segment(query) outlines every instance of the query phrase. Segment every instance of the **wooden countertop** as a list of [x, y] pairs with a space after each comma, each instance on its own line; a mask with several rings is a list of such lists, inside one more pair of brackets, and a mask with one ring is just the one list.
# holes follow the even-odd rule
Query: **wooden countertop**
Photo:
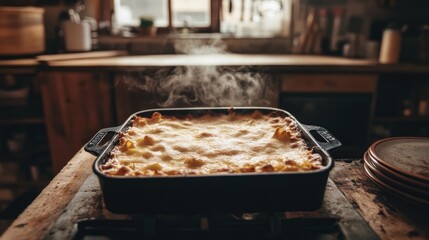
[[[72, 239], [76, 231], [76, 223], [80, 220], [96, 217], [107, 217], [115, 219], [128, 219], [127, 215], [116, 215], [103, 208], [100, 188], [96, 177], [92, 172], [91, 166], [95, 157], [81, 149], [34, 201], [5, 232], [1, 239], [28, 239], [30, 235], [32, 239]], [[325, 193], [325, 201], [337, 201], [341, 198], [347, 199], [349, 204], [338, 203], [338, 209], [334, 209], [336, 214], [351, 217], [347, 207], [356, 209], [380, 239], [429, 239], [429, 227], [428, 209], [424, 209], [403, 201], [382, 191], [367, 178], [363, 171], [362, 160], [358, 159], [353, 161], [337, 161], [335, 166], [330, 175], [327, 192], [338, 191], [334, 199], [326, 199]]]
[[36, 59], [32, 58], [27, 58], [29, 59], [18, 59], [4, 60], [0, 60], [0, 73], [7, 73], [5, 74], [12, 73], [21, 73], [25, 74], [30, 73], [35, 73], [39, 65], [39, 63]]
[[320, 56], [290, 55], [245, 54], [208, 54], [196, 55], [173, 54], [169, 55], [155, 55], [133, 56], [128, 56], [99, 59], [89, 59], [74, 61], [56, 61], [48, 64], [52, 67], [73, 67], [77, 66], [98, 67], [138, 67], [142, 66], [155, 67], [184, 66], [271, 66], [356, 66], [364, 66], [373, 65], [376, 63], [365, 60], [356, 60], [344, 58]]
[[0, 73], [22, 74], [29, 73], [36, 73], [40, 68], [44, 66], [48, 63], [56, 61], [76, 60], [83, 59], [93, 59], [115, 57], [120, 56], [127, 55], [126, 51], [113, 51], [99, 51], [76, 53], [55, 54], [47, 55], [40, 55], [36, 57], [32, 58], [18, 59], [8, 59], [0, 60]]
[[99, 52], [77, 53], [39, 56], [35, 59], [9, 60], [0, 60], [0, 70], [3, 68], [40, 67], [44, 70], [66, 70], [109, 71], [138, 71], [155, 67], [196, 66], [216, 66], [235, 67], [248, 66], [262, 71], [285, 72], [289, 73], [294, 72], [317, 73], [322, 72], [369, 73], [429, 73], [429, 65], [409, 64], [380, 64], [375, 61], [360, 59], [352, 59], [340, 57], [305, 55], [265, 54], [217, 54], [195, 55], [172, 54], [168, 55], [153, 55], [123, 56], [127, 53], [123, 51], [101, 51]]
[[29, 58], [31, 59], [18, 59], [4, 60], [0, 60], [0, 66], [4, 67], [8, 67], [12, 66], [21, 67], [26, 66], [24, 67], [31, 66], [36, 66], [39, 64], [37, 60], [33, 58]]
[[173, 55], [159, 55], [127, 56], [97, 59], [90, 59], [66, 61], [56, 61], [47, 64], [53, 69], [93, 69], [113, 71], [117, 70], [138, 71], [154, 67], [194, 66], [221, 66], [232, 67], [249, 66], [263, 71], [282, 72], [303, 72], [308, 73], [331, 72], [360, 73], [429, 73], [429, 65], [407, 64], [380, 64], [376, 61], [338, 57], [305, 55], [248, 54], [218, 54], [196, 55], [184, 55], [177, 54]]

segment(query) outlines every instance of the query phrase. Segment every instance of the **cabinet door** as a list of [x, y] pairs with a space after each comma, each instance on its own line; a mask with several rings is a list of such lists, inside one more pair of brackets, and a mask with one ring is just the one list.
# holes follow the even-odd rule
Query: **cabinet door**
[[300, 122], [307, 124], [323, 126], [329, 130], [342, 142], [343, 146], [333, 154], [336, 157], [361, 157], [367, 145], [370, 119], [371, 119], [375, 92], [377, 83], [377, 75], [335, 74], [289, 74], [287, 75], [282, 75], [282, 83], [280, 99], [280, 107], [294, 114]]
[[47, 126], [47, 128], [54, 173], [58, 173], [81, 147], [99, 130], [105, 127], [109, 127], [114, 125], [114, 114], [111, 93], [113, 90], [109, 73], [75, 72], [47, 72], [40, 75], [44, 109], [44, 115]]
[[372, 94], [376, 92], [378, 76], [370, 74], [283, 74], [281, 77], [281, 88], [282, 92], [305, 93], [315, 92], [316, 93], [368, 93]]

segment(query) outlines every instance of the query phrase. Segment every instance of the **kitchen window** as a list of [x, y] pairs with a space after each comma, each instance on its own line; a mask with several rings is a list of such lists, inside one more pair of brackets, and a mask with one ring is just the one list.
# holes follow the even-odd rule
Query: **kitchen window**
[[187, 27], [199, 32], [215, 32], [218, 20], [212, 18], [212, 15], [218, 16], [218, 11], [219, 9], [217, 0], [114, 0], [115, 16], [114, 21], [118, 27], [131, 26], [139, 26], [141, 17], [146, 18], [152, 18], [154, 21], [154, 26], [160, 29], [182, 28]]
[[221, 32], [226, 33], [233, 33], [237, 35], [252, 36], [270, 36], [277, 35], [288, 36], [290, 29], [292, 0], [223, 0], [221, 12], [222, 16], [221, 28]]
[[172, 23], [173, 27], [182, 27], [186, 26], [193, 27], [209, 27], [211, 23], [210, 14], [211, 16], [210, 0], [171, 0]]
[[114, 19], [117, 25], [121, 27], [124, 26], [139, 26], [140, 22], [140, 17], [149, 17], [154, 18], [156, 27], [168, 27], [169, 23], [168, 0], [115, 0], [114, 3], [115, 13], [115, 17]]
[[118, 27], [122, 27], [131, 26], [135, 27], [139, 26], [141, 17], [150, 18], [154, 19], [154, 26], [163, 32], [168, 32], [174, 29], [179, 29], [188, 28], [192, 31], [197, 32], [220, 32], [224, 33], [248, 36], [272, 36], [276, 35], [289, 36], [291, 17], [292, 0], [114, 0], [115, 17], [114, 20]]

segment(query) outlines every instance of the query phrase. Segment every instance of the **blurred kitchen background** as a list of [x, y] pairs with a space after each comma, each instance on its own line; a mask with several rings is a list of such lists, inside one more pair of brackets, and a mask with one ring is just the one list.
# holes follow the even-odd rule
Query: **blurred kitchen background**
[[[194, 54], [203, 47], [202, 53], [259, 55], [269, 57], [275, 55], [287, 59], [285, 65], [274, 68], [250, 68], [259, 70], [274, 84], [268, 105], [288, 110], [303, 123], [324, 126], [343, 142], [344, 146], [333, 155], [338, 158], [362, 157], [364, 150], [375, 140], [391, 136], [429, 136], [429, 1], [423, 0], [106, 0], [19, 0], [0, 0], [0, 207], [1, 229], [7, 226], [98, 129], [121, 124], [132, 112], [158, 106], [153, 100], [156, 94], [140, 89], [130, 91], [128, 81], [136, 81], [142, 76], [160, 72], [154, 64], [137, 64], [132, 56], [150, 56], [148, 61], [161, 61], [153, 55]], [[93, 59], [92, 66], [78, 64], [81, 59]], [[98, 61], [111, 61], [110, 67], [96, 66]], [[295, 55], [309, 57], [298, 63]], [[117, 59], [122, 59], [125, 64], [115, 65]]]
[[[68, 22], [81, 22], [91, 28], [91, 50], [112, 49], [122, 48], [129, 50], [131, 54], [162, 53], [173, 53], [174, 49], [168, 42], [170, 38], [176, 38], [183, 34], [196, 33], [211, 33], [192, 37], [211, 38], [214, 32], [227, 43], [229, 52], [246, 53], [256, 52], [321, 54], [376, 58], [376, 48], [380, 45], [383, 31], [389, 28], [401, 31], [404, 40], [402, 44], [407, 51], [401, 51], [401, 60], [413, 62], [426, 61], [425, 53], [419, 51], [427, 38], [428, 26], [427, 1], [421, 0], [406, 1], [402, 0], [328, 0], [203, 0], [199, 1], [185, 0], [136, 1], [130, 0], [95, 1], [57, 0], [22, 1], [2, 0], [0, 6], [35, 6], [44, 11], [38, 13], [44, 17], [37, 20], [44, 25], [45, 48], [38, 53], [55, 53], [78, 50], [67, 50], [65, 44], [64, 28], [69, 29]], [[242, 44], [243, 39], [247, 40], [251, 44]], [[3, 12], [4, 17], [14, 17]], [[37, 19], [37, 14], [33, 12], [33, 19]], [[147, 39], [148, 35], [156, 39]]]

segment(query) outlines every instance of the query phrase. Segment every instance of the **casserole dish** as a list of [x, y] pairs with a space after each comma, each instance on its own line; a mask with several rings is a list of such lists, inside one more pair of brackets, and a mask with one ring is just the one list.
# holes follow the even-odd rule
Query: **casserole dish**
[[[125, 131], [136, 116], [150, 118], [156, 111], [165, 116], [182, 116], [186, 115], [199, 116], [209, 113], [215, 113], [228, 114], [230, 107], [214, 107], [212, 108], [185, 108], [153, 109], [141, 111], [132, 115], [120, 126], [100, 130], [85, 146], [86, 151], [98, 156], [93, 165], [93, 170], [99, 179], [104, 201], [107, 209], [116, 213], [202, 213], [223, 212], [227, 213], [240, 212], [308, 211], [317, 209], [321, 206], [329, 173], [335, 163], [327, 151], [340, 146], [342, 144], [324, 128], [300, 124], [289, 112], [280, 109], [260, 107], [238, 107], [233, 109], [236, 114], [244, 114], [258, 111], [264, 114], [274, 113], [282, 117], [290, 117], [295, 121], [307, 146], [322, 157], [322, 168], [310, 171], [300, 172], [238, 173], [231, 174], [199, 175], [149, 176], [132, 177], [128, 176], [111, 176], [100, 171], [100, 166], [109, 159], [110, 152], [118, 143], [119, 135]], [[108, 133], [113, 133], [113, 137], [105, 143], [100, 144]], [[311, 133], [316, 132], [323, 141], [318, 141]]]

